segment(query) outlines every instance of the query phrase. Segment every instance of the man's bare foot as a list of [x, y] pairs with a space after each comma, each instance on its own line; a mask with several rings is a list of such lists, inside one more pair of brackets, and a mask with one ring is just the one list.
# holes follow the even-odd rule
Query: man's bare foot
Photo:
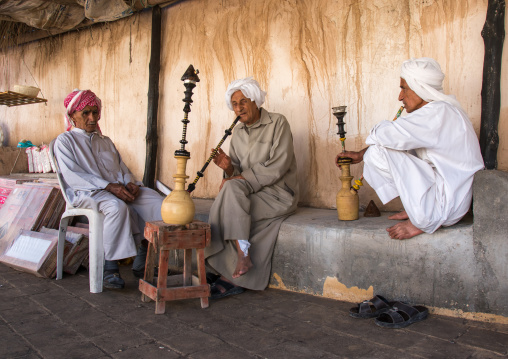
[[398, 240], [408, 239], [420, 234], [425, 233], [413, 225], [410, 220], [406, 220], [406, 221], [398, 223], [391, 227], [387, 228], [389, 234], [392, 239], [400, 239]]
[[389, 216], [388, 219], [398, 220], [402, 220], [409, 219], [409, 218], [406, 211], [403, 211], [396, 214]]
[[245, 256], [244, 257], [243, 252], [240, 251], [238, 257], [237, 265], [235, 270], [232, 276], [234, 278], [238, 278], [248, 272], [249, 270], [253, 265], [250, 258], [250, 255]]

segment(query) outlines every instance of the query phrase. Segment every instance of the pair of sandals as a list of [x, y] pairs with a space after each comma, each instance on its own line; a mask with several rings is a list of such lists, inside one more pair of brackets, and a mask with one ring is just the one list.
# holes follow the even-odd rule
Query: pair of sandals
[[401, 301], [390, 302], [380, 295], [376, 295], [374, 298], [365, 301], [350, 309], [349, 314], [355, 318], [375, 318], [375, 323], [379, 326], [386, 328], [397, 329], [406, 327], [412, 324], [423, 320], [428, 317], [428, 308], [417, 305], [413, 306], [400, 302]]

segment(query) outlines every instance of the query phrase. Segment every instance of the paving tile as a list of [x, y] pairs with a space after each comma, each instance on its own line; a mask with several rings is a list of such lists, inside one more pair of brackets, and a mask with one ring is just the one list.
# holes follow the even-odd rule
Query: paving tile
[[24, 341], [22, 337], [15, 333], [8, 327], [4, 325], [0, 325], [0, 358], [13, 358], [20, 357], [28, 355], [32, 352], [32, 349], [28, 343]]
[[338, 339], [340, 335], [334, 335], [324, 331], [320, 328], [315, 326], [309, 325], [305, 325], [305, 323], [291, 323], [293, 324], [284, 329], [278, 330], [274, 330], [273, 334], [277, 333], [277, 337], [281, 337], [286, 341], [292, 341], [305, 344], [306, 343], [310, 344], [317, 341], [322, 342], [324, 339], [332, 342]]
[[288, 341], [280, 344], [274, 347], [268, 348], [263, 348], [264, 346], [260, 344], [258, 353], [264, 358], [291, 359], [306, 358], [313, 358], [317, 359], [322, 358], [340, 358], [342, 357], [329, 353], [327, 353], [317, 349], [308, 347], [304, 344]]
[[23, 295], [15, 288], [11, 288], [4, 291], [0, 290], [0, 313], [10, 311], [15, 309], [22, 304], [20, 303], [26, 303], [31, 302], [29, 298]]
[[32, 300], [42, 305], [52, 307], [57, 307], [55, 306], [63, 307], [61, 302], [70, 303], [73, 301], [81, 300], [80, 298], [75, 296], [73, 293], [62, 290], [60, 287], [55, 286], [51, 286], [51, 289], [47, 291], [39, 293], [35, 293], [30, 296]]
[[[197, 329], [201, 330], [206, 333], [214, 335], [218, 335], [222, 332], [231, 328], [240, 328], [246, 324], [241, 318], [237, 318], [233, 316], [227, 315], [217, 315], [213, 317], [209, 320], [203, 321], [197, 326]], [[249, 327], [251, 327], [249, 322]], [[188, 324], [187, 322], [184, 323]]]
[[187, 325], [180, 322], [176, 320], [167, 320], [167, 318], [163, 318], [166, 319], [166, 323], [159, 323], [155, 321], [148, 320], [137, 326], [137, 329], [146, 334], [159, 341], [163, 341], [170, 337], [181, 335], [181, 334], [190, 330], [191, 328]]
[[97, 336], [89, 338], [90, 341], [94, 343], [97, 347], [101, 348], [105, 353], [110, 354], [116, 353], [120, 351], [123, 351], [143, 345], [156, 342], [154, 339], [146, 335], [141, 332], [128, 327], [123, 327], [117, 325], [117, 326]]
[[[0, 289], [9, 289], [14, 288], [11, 283], [6, 280], [2, 277], [1, 272], [0, 274]], [[0, 266], [1, 269], [3, 267], [1, 266]]]
[[474, 327], [483, 329], [487, 330], [491, 331], [490, 330], [502, 333], [508, 334], [508, 324], [504, 324], [487, 322], [483, 322], [468, 320], [462, 320], [464, 323], [470, 327]]
[[211, 348], [207, 348], [189, 355], [188, 358], [191, 359], [215, 359], [219, 358], [224, 359], [247, 359], [251, 358], [254, 359], [260, 357], [249, 353], [239, 348], [228, 346], [220, 345], [222, 346], [216, 346]]
[[284, 339], [253, 327], [245, 323], [240, 322], [236, 325], [226, 327], [216, 334], [225, 342], [236, 347], [242, 348], [247, 351], [255, 353], [259, 350], [260, 343], [263, 343], [264, 348], [266, 349], [275, 347], [284, 341]]
[[[239, 318], [248, 318], [249, 323], [255, 328], [258, 328], [266, 332], [271, 332], [279, 330], [283, 330], [288, 328], [288, 326], [292, 326], [295, 324], [289, 322], [287, 317], [283, 315], [278, 314], [277, 311], [266, 311], [261, 308], [251, 308], [246, 314], [244, 308], [239, 308]], [[243, 314], [241, 313], [243, 310]]]
[[91, 306], [80, 298], [72, 294], [67, 293], [62, 291], [53, 291], [51, 292], [43, 293], [32, 295], [30, 300], [37, 305], [57, 315], [61, 314], [63, 315], [68, 312], [73, 312], [81, 310]]
[[49, 345], [44, 347], [39, 350], [43, 358], [60, 359], [98, 359], [110, 357], [108, 355], [94, 345], [93, 343], [85, 341], [77, 341], [56, 345]]
[[16, 332], [20, 334], [25, 336], [30, 335], [36, 333], [49, 333], [67, 325], [63, 323], [57, 318], [49, 314], [45, 314], [37, 317], [30, 317], [26, 319], [22, 318], [16, 323], [12, 323], [15, 324]]
[[134, 358], [139, 359], [143, 359], [166, 358], [164, 359], [182, 358], [179, 354], [164, 346], [156, 343], [151, 343], [149, 344], [141, 345], [134, 348], [128, 348], [130, 349], [120, 351], [116, 353], [111, 354], [111, 357], [113, 358], [124, 359], [122, 358], [130, 359]]
[[508, 355], [508, 334], [492, 331], [487, 330], [479, 328], [471, 327], [466, 333], [456, 340], [456, 342], [462, 344], [481, 348], [500, 354], [504, 355]]
[[455, 318], [447, 318], [442, 316], [430, 315], [427, 319], [416, 324], [406, 327], [408, 331], [419, 333], [445, 340], [452, 341], [464, 334], [468, 329], [469, 326], [464, 325], [464, 320]]
[[53, 287], [49, 281], [50, 280], [40, 278], [36, 278], [40, 280], [39, 281], [31, 283], [16, 283], [12, 285], [14, 286], [20, 290], [24, 295], [32, 295], [38, 293], [45, 293], [50, 292], [56, 289], [56, 287]]
[[56, 346], [65, 345], [69, 343], [73, 343], [77, 341], [81, 341], [82, 337], [77, 333], [69, 329], [69, 326], [55, 325], [52, 323], [46, 326], [42, 323], [38, 323], [34, 326], [36, 330], [31, 329], [29, 334], [24, 335], [24, 338], [34, 347], [40, 350], [50, 346]]
[[48, 282], [51, 280], [47, 279], [38, 277], [32, 274], [14, 270], [2, 273], [2, 278], [14, 286], [18, 288], [22, 288], [32, 286], [30, 285], [35, 285], [42, 282]]
[[481, 358], [492, 358], [503, 357], [505, 356], [478, 348], [462, 345], [456, 342], [437, 339], [429, 337], [423, 337], [417, 342], [406, 350], [418, 356], [424, 357], [440, 359], [440, 358], [444, 359]]
[[89, 338], [106, 333], [120, 326], [120, 324], [104, 314], [94, 309], [87, 309], [82, 312], [76, 311], [71, 312], [66, 316], [59, 315], [59, 318], [65, 322], [74, 330], [83, 336]]
[[122, 310], [118, 307], [107, 312], [117, 320], [127, 325], [136, 326], [141, 323], [148, 318], [150, 320], [156, 316], [154, 307], [150, 306], [145, 303], [139, 303], [131, 302], [130, 304], [121, 306]]
[[46, 310], [38, 305], [30, 299], [23, 297], [17, 298], [11, 300], [15, 303], [13, 307], [2, 310], [1, 314], [4, 320], [9, 323], [13, 324], [21, 322], [25, 322], [48, 314]]
[[[337, 321], [340, 321], [344, 319], [348, 321], [352, 318], [337, 307], [337, 308], [330, 309], [322, 306], [311, 303], [305, 302], [301, 302], [301, 308], [294, 312], [288, 315], [295, 320], [310, 323], [318, 324], [323, 326], [327, 326], [333, 328], [336, 326]], [[356, 324], [359, 324], [361, 320], [359, 321], [357, 318]]]
[[223, 341], [212, 335], [202, 332], [198, 330], [191, 329], [179, 335], [175, 336], [170, 336], [163, 340], [161, 338], [160, 342], [166, 346], [184, 355], [195, 353], [203, 348], [207, 348], [209, 349], [213, 347], [223, 345]]
[[9, 357], [9, 359], [38, 359], [42, 358], [41, 356], [36, 353], [32, 351], [30, 353], [24, 354], [20, 356]]
[[0, 275], [4, 273], [6, 273], [14, 271], [15, 270], [6, 265], [2, 265], [1, 267], [0, 265]]

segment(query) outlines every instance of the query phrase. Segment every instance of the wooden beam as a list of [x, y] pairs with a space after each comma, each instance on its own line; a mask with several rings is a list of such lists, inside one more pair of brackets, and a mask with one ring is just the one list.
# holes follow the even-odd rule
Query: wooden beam
[[486, 169], [497, 169], [497, 154], [499, 143], [498, 126], [500, 114], [500, 83], [503, 45], [505, 33], [504, 24], [506, 5], [505, 0], [489, 0], [487, 10], [486, 21], [482, 30], [481, 34], [484, 40], [485, 51], [484, 60], [482, 89], [481, 91], [482, 101], [480, 137], [480, 145]]
[[152, 8], [152, 22], [151, 45], [151, 54], [149, 66], [149, 79], [148, 94], [147, 117], [146, 150], [145, 170], [143, 180], [144, 185], [153, 189], [155, 188], [155, 179], [157, 152], [158, 145], [157, 122], [159, 95], [159, 84], [161, 45], [161, 10], [158, 5]]

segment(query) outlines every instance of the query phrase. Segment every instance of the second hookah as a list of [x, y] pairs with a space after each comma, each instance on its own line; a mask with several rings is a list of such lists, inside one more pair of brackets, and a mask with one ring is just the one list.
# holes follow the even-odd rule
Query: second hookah
[[[356, 189], [350, 184], [353, 179], [350, 170], [350, 165], [353, 159], [349, 157], [339, 157], [337, 163], [341, 166], [342, 174], [340, 177], [342, 183], [342, 187], [337, 194], [336, 198], [336, 202], [338, 214], [338, 219], [346, 221], [355, 220], [359, 219], [359, 197]], [[345, 124], [343, 120], [346, 113], [346, 106], [332, 107], [332, 113], [337, 119], [338, 133], [340, 136], [342, 151], [343, 153], [345, 150], [345, 136], [346, 132], [344, 128]], [[356, 187], [360, 186], [361, 181], [358, 182]]]

